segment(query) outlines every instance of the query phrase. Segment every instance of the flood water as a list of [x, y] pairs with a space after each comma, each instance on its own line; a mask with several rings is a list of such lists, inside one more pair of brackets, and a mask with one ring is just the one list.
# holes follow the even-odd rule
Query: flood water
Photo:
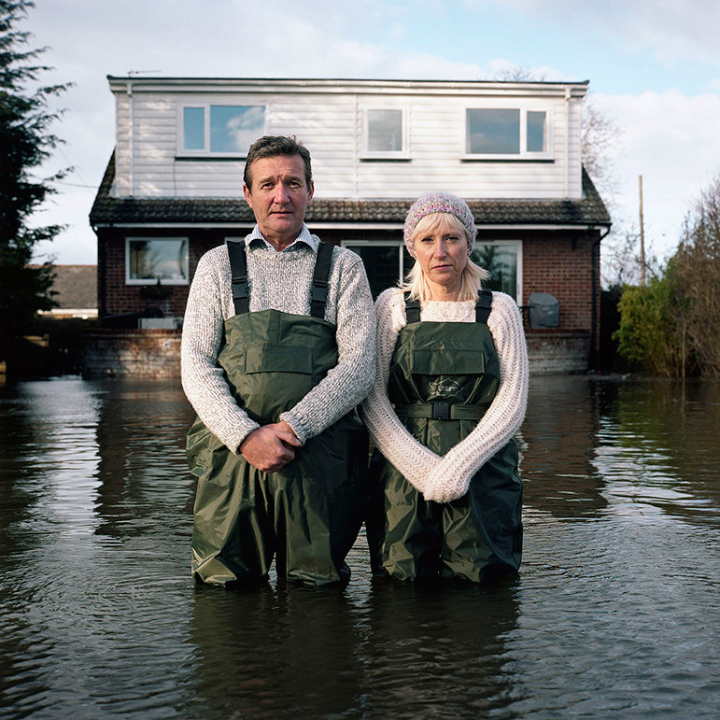
[[354, 577], [345, 592], [279, 586], [275, 579], [263, 590], [242, 593], [195, 586], [188, 572], [194, 483], [186, 469], [183, 442], [192, 415], [177, 384], [168, 382], [86, 381], [72, 378], [22, 383], [0, 389], [0, 718], [75, 718], [129, 717], [146, 718], [715, 718], [720, 710], [720, 392], [715, 384], [533, 376], [528, 415], [522, 429], [522, 469], [525, 485], [525, 554], [519, 577], [488, 589], [462, 585], [433, 588], [371, 582], [362, 536], [349, 557]]

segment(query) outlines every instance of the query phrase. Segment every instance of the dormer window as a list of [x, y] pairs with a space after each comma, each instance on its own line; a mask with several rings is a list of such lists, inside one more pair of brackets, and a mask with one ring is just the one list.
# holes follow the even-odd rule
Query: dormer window
[[265, 122], [265, 106], [219, 105], [193, 105], [182, 107], [181, 118], [181, 130], [180, 155], [218, 155], [234, 157], [245, 157], [250, 146], [256, 139], [264, 134]]
[[466, 143], [465, 158], [512, 159], [551, 159], [551, 153], [547, 112], [543, 110], [534, 110], [503, 108], [468, 108], [466, 112]]
[[405, 110], [401, 108], [368, 108], [365, 112], [365, 122], [364, 145], [362, 157], [366, 159], [403, 159], [408, 157], [407, 138], [407, 126], [405, 114]]

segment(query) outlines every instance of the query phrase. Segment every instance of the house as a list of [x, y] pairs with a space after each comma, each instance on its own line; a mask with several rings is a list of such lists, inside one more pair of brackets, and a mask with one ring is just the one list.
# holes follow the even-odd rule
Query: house
[[101, 327], [94, 367], [103, 367], [102, 352], [119, 365], [112, 371], [131, 374], [145, 371], [122, 366], [120, 348], [126, 335], [133, 346], [156, 333], [166, 349], [171, 374], [177, 360], [171, 347], [179, 333], [190, 281], [201, 254], [230, 237], [243, 237], [255, 223], [241, 193], [244, 158], [250, 144], [263, 134], [293, 134], [311, 150], [316, 191], [305, 218], [310, 229], [326, 241], [351, 248], [363, 257], [374, 294], [399, 280], [410, 262], [401, 239], [406, 209], [422, 191], [442, 189], [466, 198], [478, 224], [477, 260], [493, 274], [493, 288], [510, 293], [524, 311], [532, 372], [586, 371], [598, 350], [600, 243], [611, 227], [608, 212], [581, 163], [582, 102], [589, 83], [298, 79], [108, 77], [116, 103], [116, 144], [89, 218], [98, 238], [98, 296]]

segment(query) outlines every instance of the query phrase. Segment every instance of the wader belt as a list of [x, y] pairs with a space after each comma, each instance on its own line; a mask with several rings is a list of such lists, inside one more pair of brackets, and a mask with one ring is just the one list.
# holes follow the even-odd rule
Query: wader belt
[[480, 420], [484, 415], [491, 402], [474, 405], [455, 405], [448, 403], [440, 402], [438, 403], [422, 403], [407, 405], [399, 405], [395, 407], [396, 415], [400, 418], [420, 418], [440, 420]]
[[[480, 290], [478, 296], [475, 308], [476, 322], [486, 324], [492, 307], [492, 295], [491, 291], [485, 290]], [[405, 292], [405, 299], [406, 323], [411, 323], [420, 322], [420, 302], [416, 299], [411, 300], [409, 296], [409, 292]]]
[[[244, 314], [249, 312], [249, 299], [246, 254], [246, 246], [244, 241], [234, 241], [228, 240], [226, 244], [231, 265], [233, 298], [236, 315]], [[311, 316], [320, 319], [324, 319], [328, 290], [328, 281], [332, 252], [332, 246], [326, 243], [321, 242], [319, 246], [315, 266], [311, 292]]]

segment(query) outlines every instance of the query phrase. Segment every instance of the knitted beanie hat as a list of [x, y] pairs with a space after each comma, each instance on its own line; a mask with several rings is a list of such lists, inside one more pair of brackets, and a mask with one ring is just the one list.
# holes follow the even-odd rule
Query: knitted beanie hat
[[465, 201], [454, 195], [442, 192], [430, 192], [420, 196], [411, 207], [406, 217], [404, 229], [404, 240], [409, 253], [414, 259], [416, 255], [413, 246], [412, 236], [419, 221], [427, 215], [438, 213], [446, 213], [452, 215], [460, 221], [467, 233], [468, 253], [473, 251], [477, 231], [472, 213]]

